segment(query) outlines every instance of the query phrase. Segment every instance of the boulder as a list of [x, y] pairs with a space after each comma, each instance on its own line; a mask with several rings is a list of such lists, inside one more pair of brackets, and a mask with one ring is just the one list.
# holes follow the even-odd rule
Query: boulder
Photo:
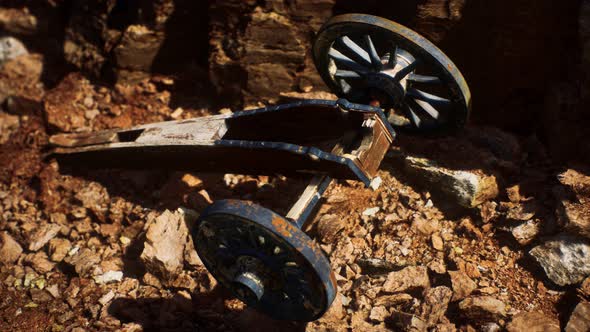
[[583, 238], [565, 234], [560, 234], [549, 239], [544, 243], [535, 247], [529, 251], [530, 254], [544, 270], [548, 278], [558, 285], [563, 286], [574, 284], [581, 282], [586, 276], [590, 275], [590, 243]]
[[422, 183], [429, 186], [434, 186], [445, 194], [451, 199], [458, 204], [465, 207], [475, 207], [491, 199], [495, 198], [498, 194], [498, 185], [495, 176], [485, 174], [479, 171], [454, 170], [438, 165], [435, 161], [424, 158], [409, 156], [405, 156], [405, 170]]

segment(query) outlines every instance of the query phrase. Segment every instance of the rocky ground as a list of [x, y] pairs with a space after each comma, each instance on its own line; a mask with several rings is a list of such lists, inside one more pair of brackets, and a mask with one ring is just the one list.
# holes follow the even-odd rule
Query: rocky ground
[[[198, 104], [184, 101], [178, 108], [177, 76], [133, 74], [137, 67], [123, 73], [138, 83], [105, 84], [75, 72], [47, 80], [48, 55], [28, 51], [17, 39], [2, 39], [0, 58], [0, 312], [0, 330], [71, 331], [102, 330], [140, 331], [149, 330], [367, 331], [590, 331], [590, 167], [583, 164], [567, 164], [553, 159], [545, 146], [534, 134], [517, 136], [493, 127], [470, 127], [449, 137], [417, 137], [402, 133], [381, 165], [379, 187], [365, 189], [358, 181], [336, 180], [325, 193], [325, 201], [305, 228], [328, 255], [338, 284], [338, 295], [329, 312], [317, 321], [306, 324], [274, 321], [248, 308], [221, 287], [205, 269], [195, 251], [188, 231], [203, 208], [216, 199], [231, 198], [248, 199], [285, 215], [306, 182], [277, 175], [261, 176], [145, 171], [73, 169], [45, 157], [49, 135], [61, 132], [81, 132], [175, 119], [181, 119], [232, 111], [215, 107], [205, 95]], [[26, 31], [32, 24], [29, 12], [0, 11], [0, 22], [10, 22], [13, 31]], [[335, 98], [327, 93], [307, 92], [307, 85], [298, 93], [283, 92], [276, 101], [310, 97]], [[131, 40], [135, 29], [128, 29]]]

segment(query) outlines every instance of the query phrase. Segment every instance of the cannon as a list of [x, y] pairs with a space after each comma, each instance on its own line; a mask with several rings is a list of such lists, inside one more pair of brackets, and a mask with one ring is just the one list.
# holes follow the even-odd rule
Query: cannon
[[50, 139], [53, 148], [50, 154], [61, 162], [89, 167], [148, 168], [252, 174], [309, 174], [311, 181], [285, 217], [252, 202], [232, 199], [216, 201], [202, 212], [191, 233], [198, 254], [206, 267], [219, 283], [248, 305], [276, 319], [304, 321], [313, 321], [326, 313], [337, 293], [337, 286], [328, 260], [320, 248], [301, 228], [314, 211], [333, 178], [359, 180], [369, 187], [397, 133], [422, 134], [448, 132], [462, 127], [467, 120], [470, 108], [470, 91], [461, 73], [445, 54], [419, 34], [394, 22], [375, 16], [360, 14], [333, 16], [317, 33], [312, 50], [316, 67], [327, 86], [341, 99], [335, 100], [308, 100], [228, 114], [149, 124], [129, 128], [87, 133], [54, 135]]

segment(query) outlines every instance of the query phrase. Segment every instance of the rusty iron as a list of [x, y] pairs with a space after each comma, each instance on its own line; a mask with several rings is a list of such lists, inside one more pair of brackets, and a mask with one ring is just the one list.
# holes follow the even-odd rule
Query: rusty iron
[[[142, 125], [127, 129], [109, 130], [93, 133], [61, 134], [50, 137], [53, 149], [49, 155], [64, 163], [86, 167], [153, 168], [194, 171], [255, 174], [313, 174], [308, 186], [285, 217], [251, 202], [236, 200], [218, 200], [205, 209], [191, 231], [196, 250], [210, 273], [240, 300], [276, 319], [310, 321], [318, 318], [328, 310], [337, 293], [337, 285], [328, 260], [318, 245], [301, 230], [303, 226], [313, 213], [333, 178], [355, 179], [369, 186], [396, 135], [394, 128], [414, 130], [420, 133], [460, 127], [466, 122], [470, 105], [469, 89], [457, 68], [440, 50], [418, 34], [396, 23], [370, 15], [351, 14], [334, 17], [320, 29], [313, 46], [313, 54], [316, 66], [327, 85], [343, 99], [335, 100], [309, 100], [228, 114]], [[441, 96], [428, 89], [433, 86], [436, 91], [447, 93]]]

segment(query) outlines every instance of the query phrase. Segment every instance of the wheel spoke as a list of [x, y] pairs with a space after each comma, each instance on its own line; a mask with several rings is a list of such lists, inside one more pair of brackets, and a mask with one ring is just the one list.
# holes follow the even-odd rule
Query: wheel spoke
[[334, 75], [334, 77], [339, 78], [361, 78], [361, 75], [354, 71], [344, 70], [342, 70], [338, 69]]
[[415, 60], [407, 66], [402, 69], [398, 72], [396, 73], [394, 79], [397, 79], [395, 80], [400, 81], [413, 71], [415, 69], [419, 62], [419, 60]]
[[414, 101], [417, 105], [434, 119], [438, 121], [440, 114], [433, 106], [426, 102], [418, 99], [414, 99]]
[[342, 36], [344, 37], [339, 38], [339, 42], [350, 51], [351, 51], [352, 55], [357, 59], [355, 60], [362, 62], [363, 64], [367, 66], [371, 66], [371, 60], [368, 53], [363, 49], [347, 36]]
[[373, 67], [378, 70], [381, 70], [382, 67], [382, 63], [370, 36], [365, 34], [364, 38], [368, 48], [368, 53], [370, 57]]
[[346, 56], [338, 51], [332, 48], [329, 52], [329, 56], [336, 61], [348, 68], [358, 73], [366, 73], [367, 69]]
[[397, 62], [397, 52], [398, 48], [396, 44], [395, 46], [394, 44], [393, 49], [389, 54], [389, 58], [388, 65], [389, 68], [393, 68], [396, 66]]
[[434, 95], [414, 88], [410, 88], [409, 90], [408, 88], [407, 94], [419, 100], [422, 100], [427, 102], [434, 106], [448, 106], [451, 104], [451, 100]]
[[425, 75], [413, 74], [413, 73], [408, 75], [408, 81], [416, 82], [421, 83], [434, 83], [438, 84], [442, 82], [441, 81], [438, 77]]
[[351, 91], [352, 87], [343, 79], [340, 79], [339, 82], [343, 92], [346, 94], [347, 94]]
[[405, 105], [407, 110], [409, 114], [410, 120], [415, 126], [415, 127], [420, 128], [421, 124], [421, 120], [411, 107], [410, 105], [406, 103]]

